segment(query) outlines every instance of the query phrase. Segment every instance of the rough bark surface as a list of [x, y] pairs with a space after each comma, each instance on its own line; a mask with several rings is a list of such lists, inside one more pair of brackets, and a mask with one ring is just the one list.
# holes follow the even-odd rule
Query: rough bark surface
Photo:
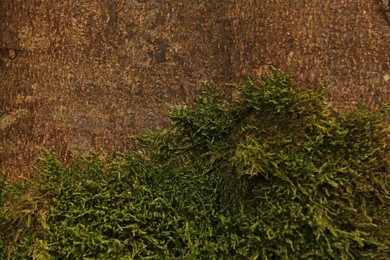
[[91, 149], [103, 149], [109, 152], [129, 149], [126, 136], [151, 130], [158, 131], [169, 124], [163, 107], [156, 98], [172, 103], [191, 102], [200, 90], [202, 80], [220, 84], [239, 80], [243, 74], [255, 75], [271, 65], [289, 71], [308, 87], [314, 86], [322, 79], [329, 87], [329, 97], [335, 105], [343, 107], [353, 106], [359, 100], [368, 100], [374, 108], [389, 99], [390, 75], [389, 45], [390, 39], [388, 4], [375, 0], [283, 0], [208, 1], [202, 0], [133, 1], [116, 0], [94, 1], [67, 0], [63, 1], [35, 0], [1, 0], [0, 5], [0, 164], [3, 171], [9, 168], [11, 176], [25, 175], [43, 148], [56, 153], [66, 162], [72, 154], [85, 153]]

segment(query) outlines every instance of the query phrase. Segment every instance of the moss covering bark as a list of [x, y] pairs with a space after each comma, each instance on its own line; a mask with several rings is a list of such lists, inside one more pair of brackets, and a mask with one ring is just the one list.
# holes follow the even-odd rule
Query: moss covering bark
[[94, 154], [87, 158], [76, 158], [68, 165], [63, 165], [52, 155], [43, 156], [33, 178], [18, 184], [1, 181], [0, 242], [0, 255], [6, 259], [53, 259], [76, 258], [111, 259], [115, 258], [176, 259], [344, 259], [383, 258], [389, 257], [389, 172], [387, 108], [373, 112], [361, 106], [355, 110], [341, 113], [327, 106], [325, 88], [320, 86], [314, 91], [300, 90], [287, 74], [274, 70], [271, 74], [243, 84], [230, 86], [237, 92], [234, 98], [206, 84], [204, 92], [192, 107], [181, 106], [167, 107], [173, 125], [164, 132], [131, 137], [139, 144], [137, 152], [106, 157]]

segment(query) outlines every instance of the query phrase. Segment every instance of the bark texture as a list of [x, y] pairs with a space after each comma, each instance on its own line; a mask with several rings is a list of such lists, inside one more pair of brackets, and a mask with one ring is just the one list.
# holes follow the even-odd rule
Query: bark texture
[[72, 154], [85, 153], [91, 149], [118, 150], [125, 151], [130, 148], [126, 136], [151, 130], [158, 131], [169, 124], [163, 107], [156, 99], [172, 103], [191, 102], [200, 90], [202, 80], [217, 84], [238, 81], [243, 74], [255, 75], [265, 70], [270, 65], [289, 71], [307, 87], [315, 86], [322, 79], [329, 87], [329, 97], [335, 105], [342, 107], [354, 106], [358, 100], [368, 100], [374, 108], [389, 99], [390, 75], [389, 48], [390, 44], [389, 11], [385, 1], [331, 0], [243, 0], [239, 1], [171, 0], [131, 0], [82, 1], [78, 0], [51, 1], [47, 0], [1, 0], [0, 5], [0, 164], [3, 171], [8, 167], [12, 176], [28, 174], [30, 166], [44, 148], [56, 153], [66, 162]]

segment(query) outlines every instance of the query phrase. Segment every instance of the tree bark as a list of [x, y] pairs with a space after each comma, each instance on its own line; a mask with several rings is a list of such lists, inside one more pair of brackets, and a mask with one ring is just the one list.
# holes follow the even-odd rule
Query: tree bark
[[300, 1], [286, 0], [206, 1], [202, 0], [134, 1], [115, 0], [95, 1], [68, 0], [55, 2], [36, 0], [25, 1], [1, 0], [0, 5], [0, 162], [3, 171], [9, 168], [11, 177], [29, 174], [31, 165], [44, 148], [58, 154], [64, 162], [74, 154], [85, 153], [92, 149], [110, 152], [116, 150], [127, 151], [131, 146], [126, 140], [127, 135], [161, 130], [169, 124], [163, 107], [156, 99], [175, 104], [192, 102], [201, 89], [201, 81], [207, 81], [218, 84], [240, 80], [243, 74], [255, 75], [270, 65], [289, 71], [307, 87], [313, 87], [323, 79], [329, 86], [329, 98], [336, 106], [349, 107], [362, 99], [369, 100], [374, 108], [389, 99], [389, 27], [378, 1], [304, 0]]

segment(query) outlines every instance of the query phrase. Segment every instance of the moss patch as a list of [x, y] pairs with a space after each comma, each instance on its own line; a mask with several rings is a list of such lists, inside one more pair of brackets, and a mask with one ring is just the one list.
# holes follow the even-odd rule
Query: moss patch
[[234, 86], [239, 95], [233, 98], [206, 84], [204, 92], [192, 107], [181, 106], [168, 108], [172, 126], [164, 132], [132, 137], [140, 146], [133, 154], [117, 154], [111, 158], [93, 154], [87, 158], [76, 158], [68, 165], [63, 165], [52, 155], [43, 156], [33, 178], [17, 184], [0, 181], [0, 254], [2, 258], [45, 259], [81, 258], [212, 259], [280, 259], [312, 258], [317, 259], [339, 258], [344, 259], [375, 257], [384, 258], [389, 255], [389, 197], [388, 127], [386, 123], [387, 108], [372, 113], [362, 106], [352, 112], [340, 113], [326, 106], [325, 88], [319, 87], [314, 92], [299, 90], [289, 76], [275, 69], [272, 74]]

